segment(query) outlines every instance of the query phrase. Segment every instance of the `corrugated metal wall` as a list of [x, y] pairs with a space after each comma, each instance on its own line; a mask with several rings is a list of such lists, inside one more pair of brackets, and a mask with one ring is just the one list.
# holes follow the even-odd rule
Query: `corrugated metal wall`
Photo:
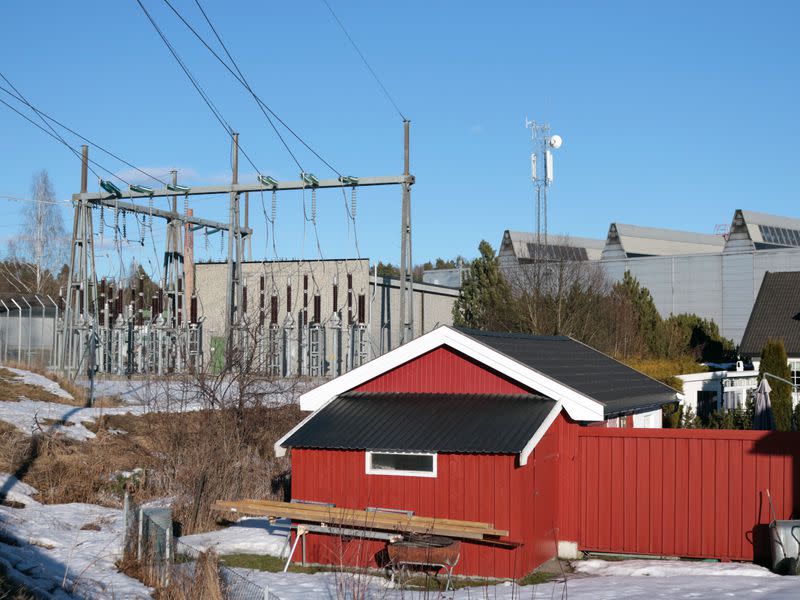
[[[562, 476], [579, 485], [575, 506], [565, 512], [579, 515], [579, 545], [582, 550], [674, 556], [766, 561], [769, 556], [767, 526], [770, 520], [766, 489], [771, 490], [779, 518], [788, 518], [800, 510], [800, 446], [797, 433], [703, 430], [625, 430], [577, 428], [578, 455], [573, 472], [569, 472], [569, 461], [562, 461]], [[566, 535], [574, 533], [568, 517], [562, 521]]]

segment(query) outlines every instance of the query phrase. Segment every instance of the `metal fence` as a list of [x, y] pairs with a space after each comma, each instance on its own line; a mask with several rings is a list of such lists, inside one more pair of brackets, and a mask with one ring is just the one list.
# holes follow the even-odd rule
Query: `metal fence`
[[[166, 508], [142, 507], [132, 502], [126, 493], [124, 508], [123, 564], [134, 565], [139, 576], [147, 585], [164, 587], [169, 586], [178, 587], [187, 591], [209, 583], [203, 578], [209, 576], [209, 571], [199, 572], [208, 556], [201, 550], [175, 539], [172, 533], [171, 509]], [[225, 600], [281, 600], [278, 596], [232, 569], [220, 564], [215, 564], [211, 572]]]
[[28, 365], [35, 364], [46, 366], [54, 364], [57, 340], [56, 335], [60, 310], [58, 304], [48, 295], [27, 295], [15, 297], [5, 297], [0, 299], [0, 358], [5, 362], [16, 362]]

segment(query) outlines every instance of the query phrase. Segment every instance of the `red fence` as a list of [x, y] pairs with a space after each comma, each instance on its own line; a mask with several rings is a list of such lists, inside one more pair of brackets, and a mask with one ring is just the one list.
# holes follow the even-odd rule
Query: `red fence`
[[582, 550], [673, 556], [765, 561], [769, 557], [768, 526], [770, 518], [766, 489], [770, 489], [779, 519], [798, 515], [800, 502], [800, 434], [788, 433], [716, 430], [676, 430], [579, 428], [577, 436], [579, 441], [575, 464], [578, 477], [572, 480], [579, 486], [579, 545]]

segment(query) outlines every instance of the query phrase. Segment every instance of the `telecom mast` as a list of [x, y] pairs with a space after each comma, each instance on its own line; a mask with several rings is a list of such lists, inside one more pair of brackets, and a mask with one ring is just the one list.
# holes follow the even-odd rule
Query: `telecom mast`
[[[552, 150], [560, 148], [563, 142], [559, 135], [551, 135], [550, 123], [538, 123], [525, 119], [526, 128], [531, 129], [531, 138], [534, 143], [534, 150], [531, 155], [531, 176], [536, 192], [535, 208], [536, 212], [536, 237], [535, 252], [533, 258], [538, 263], [549, 258], [548, 241], [548, 190], [553, 181], [553, 157]], [[539, 163], [543, 165], [543, 177], [539, 177], [538, 168]]]

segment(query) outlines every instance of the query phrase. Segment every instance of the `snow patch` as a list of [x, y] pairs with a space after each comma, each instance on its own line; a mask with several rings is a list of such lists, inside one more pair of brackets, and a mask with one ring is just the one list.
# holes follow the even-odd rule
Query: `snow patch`
[[64, 390], [54, 381], [42, 375], [25, 370], [8, 367], [2, 367], [17, 375], [19, 380], [23, 383], [37, 386], [52, 394], [70, 400], [74, 400], [73, 396]]
[[39, 491], [27, 484], [18, 480], [15, 476], [5, 473], [0, 473], [0, 496], [4, 496], [6, 500], [22, 504], [25, 506], [37, 506], [40, 504], [31, 497]]
[[275, 556], [285, 556], [290, 523], [290, 520], [278, 520], [274, 525], [264, 518], [250, 518], [246, 517], [241, 519], [236, 523], [221, 530], [184, 536], [180, 538], [183, 543], [202, 551], [212, 548], [220, 555], [241, 553], [252, 554], [265, 554]]
[[690, 576], [735, 576], [758, 577], [779, 577], [766, 568], [750, 563], [728, 563], [701, 561], [633, 559], [620, 561], [609, 561], [598, 559], [591, 559], [573, 563], [576, 572], [588, 575], [601, 576], [638, 576], [665, 577]]

